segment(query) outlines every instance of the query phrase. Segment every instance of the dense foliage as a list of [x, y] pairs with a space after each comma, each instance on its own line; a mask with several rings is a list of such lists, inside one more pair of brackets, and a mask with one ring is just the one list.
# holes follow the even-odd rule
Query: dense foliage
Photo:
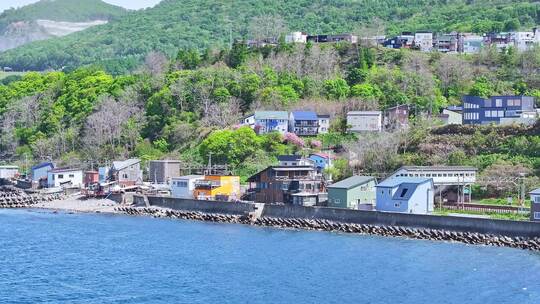
[[109, 20], [126, 14], [126, 10], [120, 7], [108, 4], [100, 0], [41, 0], [41, 1], [16, 9], [10, 9], [3, 11], [0, 15], [0, 33], [3, 33], [6, 27], [13, 22], [26, 21], [33, 21], [43, 19], [57, 21], [61, 21], [80, 22], [98, 20]]
[[[0, 54], [0, 66], [9, 66], [19, 70], [36, 70], [57, 69], [99, 63], [113, 73], [121, 73], [134, 68], [150, 51], [159, 51], [173, 57], [179, 49], [215, 47], [223, 47], [238, 38], [251, 38], [265, 33], [282, 34], [286, 29], [313, 33], [332, 33], [355, 32], [361, 35], [394, 34], [403, 31], [425, 30], [442, 31], [456, 30], [483, 33], [491, 31], [531, 28], [540, 22], [540, 3], [532, 0], [342, 0], [325, 1], [321, 0], [276, 0], [272, 1], [242, 0], [221, 2], [214, 0], [165, 0], [154, 8], [131, 13], [105, 26], [96, 27], [70, 36], [36, 43]], [[86, 1], [61, 1], [69, 3], [77, 3]], [[46, 7], [52, 6], [49, 2], [42, 1]], [[6, 16], [16, 13], [7, 11]]]

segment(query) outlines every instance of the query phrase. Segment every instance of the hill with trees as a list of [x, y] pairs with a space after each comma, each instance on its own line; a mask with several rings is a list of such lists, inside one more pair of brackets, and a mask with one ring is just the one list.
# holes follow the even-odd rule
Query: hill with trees
[[[402, 165], [471, 165], [479, 167], [482, 175], [504, 172], [513, 175], [525, 172], [529, 174], [528, 185], [537, 184], [540, 173], [540, 124], [533, 127], [458, 126], [442, 127], [436, 117], [443, 106], [460, 103], [461, 95], [525, 94], [540, 97], [540, 50], [534, 49], [521, 53], [488, 49], [472, 56], [357, 47], [346, 43], [293, 45], [283, 44], [279, 46], [248, 50], [243, 44], [235, 44], [232, 49], [205, 53], [194, 49], [180, 50], [172, 60], [160, 53], [154, 52], [147, 55], [142, 66], [134, 74], [114, 76], [96, 67], [84, 67], [71, 72], [28, 73], [21, 78], [4, 79], [0, 89], [0, 158], [21, 165], [54, 159], [59, 165], [89, 168], [90, 164], [102, 164], [113, 159], [139, 157], [145, 160], [165, 158], [180, 159], [191, 164], [205, 164], [211, 152], [214, 163], [229, 164], [233, 172], [245, 178], [268, 165], [275, 164], [277, 155], [294, 152], [305, 154], [327, 148], [333, 149], [338, 157], [332, 173], [336, 180], [351, 174], [353, 169], [364, 174], [376, 172], [390, 172]], [[237, 126], [241, 116], [258, 109], [277, 110], [312, 110], [331, 116], [332, 123], [329, 134], [303, 138], [275, 133], [258, 137], [250, 128]], [[400, 104], [410, 104], [413, 110], [410, 129], [363, 135], [347, 134], [346, 111], [383, 109]], [[512, 185], [492, 191], [510, 191]]]
[[0, 51], [16, 47], [34, 41], [47, 39], [53, 37], [62, 36], [85, 29], [92, 26], [102, 24], [108, 21], [126, 14], [128, 11], [120, 7], [108, 4], [100, 0], [41, 0], [41, 1], [16, 9], [10, 9], [3, 11], [0, 15]]
[[0, 54], [0, 66], [10, 66], [17, 70], [35, 70], [58, 69], [62, 67], [77, 67], [89, 64], [99, 64], [115, 74], [119, 74], [132, 69], [142, 62], [145, 55], [153, 51], [159, 51], [173, 58], [179, 49], [196, 48], [200, 50], [207, 48], [220, 48], [230, 45], [231, 40], [254, 37], [261, 34], [283, 34], [286, 30], [305, 31], [312, 33], [327, 33], [356, 32], [364, 35], [383, 34], [394, 34], [404, 31], [426, 30], [441, 31], [485, 32], [530, 28], [540, 23], [540, 3], [533, 0], [343, 0], [324, 1], [320, 0], [245, 0], [231, 1], [201, 0], [165, 0], [154, 8], [133, 12], [106, 25], [92, 28], [66, 37], [39, 42]]

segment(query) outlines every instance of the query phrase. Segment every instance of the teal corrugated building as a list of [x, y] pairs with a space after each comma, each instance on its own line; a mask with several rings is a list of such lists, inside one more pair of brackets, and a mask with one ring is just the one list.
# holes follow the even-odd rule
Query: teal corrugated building
[[374, 177], [364, 176], [353, 176], [332, 185], [328, 186], [328, 206], [336, 208], [361, 209], [367, 209], [363, 206], [369, 205], [374, 206], [376, 197], [375, 187], [376, 185], [376, 180]]

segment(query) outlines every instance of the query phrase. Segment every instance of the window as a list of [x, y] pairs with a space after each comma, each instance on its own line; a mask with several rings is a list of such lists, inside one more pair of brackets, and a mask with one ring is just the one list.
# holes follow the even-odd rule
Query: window
[[75, 177], [74, 174], [69, 174], [69, 178], [74, 178]]
[[127, 179], [128, 177], [127, 173], [124, 173], [123, 176], [124, 179]]
[[341, 202], [341, 200], [339, 199], [334, 199], [335, 204], [340, 204]]
[[502, 107], [502, 99], [496, 99], [495, 102], [495, 107]]
[[514, 106], [521, 106], [521, 100], [519, 99], [515, 99], [514, 102]]
[[540, 212], [534, 212], [534, 219], [539, 219], [540, 221]]
[[492, 101], [490, 100], [485, 100], [485, 105], [483, 105], [487, 108], [492, 107]]
[[395, 203], [394, 206], [395, 208], [399, 208], [400, 207], [400, 203]]
[[536, 196], [534, 200], [535, 203], [540, 203], [540, 196]]
[[485, 117], [490, 118], [491, 116], [491, 111], [485, 111]]
[[504, 117], [504, 111], [498, 111], [498, 117]]
[[402, 191], [400, 195], [401, 199], [402, 198], [407, 194], [408, 190], [408, 188], [404, 188], [406, 189], [402, 189]]
[[63, 179], [64, 178], [63, 174], [59, 174], [58, 177], [59, 179]]

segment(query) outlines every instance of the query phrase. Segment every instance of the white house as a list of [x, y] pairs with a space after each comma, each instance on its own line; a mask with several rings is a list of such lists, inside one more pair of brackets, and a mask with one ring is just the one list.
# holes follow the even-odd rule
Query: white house
[[447, 125], [455, 124], [458, 125], [462, 125], [463, 123], [463, 115], [461, 112], [449, 110], [450, 109], [443, 109], [442, 114], [439, 116], [443, 122]]
[[307, 41], [307, 34], [302, 32], [293, 32], [291, 33], [286, 35], [285, 38], [285, 42], [288, 43], [306, 43]]
[[282, 155], [277, 157], [279, 162], [279, 166], [294, 166], [292, 167], [301, 166], [309, 166], [314, 167], [315, 163], [312, 159], [306, 158], [300, 155]]
[[318, 134], [324, 134], [328, 133], [330, 126], [330, 115], [318, 115], [318, 121], [319, 125], [318, 130]]
[[18, 173], [19, 168], [17, 166], [3, 165], [5, 166], [0, 166], [0, 179], [13, 179], [17, 176], [19, 172]]
[[435, 186], [444, 185], [466, 185], [475, 183], [478, 169], [473, 167], [463, 166], [403, 166], [391, 175], [394, 178], [405, 177], [428, 178], [432, 178]]
[[347, 125], [350, 125], [349, 132], [378, 132], [382, 131], [382, 111], [352, 111], [347, 113]]
[[515, 47], [519, 51], [526, 51], [537, 43], [534, 32], [515, 32], [511, 34], [513, 39]]
[[540, 221], [540, 188], [535, 190], [534, 190], [529, 193], [531, 200], [531, 220], [534, 221]]
[[170, 182], [171, 196], [176, 198], [193, 199], [194, 197], [193, 193], [195, 189], [195, 184], [197, 181], [204, 180], [204, 176], [200, 175], [189, 175], [187, 176], [177, 177], [173, 177]]
[[417, 48], [424, 52], [428, 52], [432, 51], [433, 47], [433, 33], [431, 32], [416, 32], [414, 38], [414, 43]]
[[83, 171], [79, 169], [58, 168], [49, 171], [47, 175], [47, 183], [49, 188], [63, 187], [66, 188], [73, 188], [82, 187], [83, 183]]
[[434, 208], [434, 189], [433, 180], [429, 178], [403, 177], [396, 177], [387, 179], [376, 186], [376, 211], [418, 214], [427, 214], [433, 212]]

